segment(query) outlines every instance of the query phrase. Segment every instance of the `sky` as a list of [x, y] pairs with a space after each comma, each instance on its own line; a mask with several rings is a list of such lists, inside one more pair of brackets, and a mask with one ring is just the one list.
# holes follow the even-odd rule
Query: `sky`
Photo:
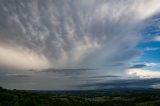
[[146, 88], [153, 88], [160, 89], [160, 9], [160, 0], [22, 0], [0, 0], [0, 86], [11, 89], [36, 90], [90, 90], [99, 89], [122, 88], [139, 88], [137, 89]]

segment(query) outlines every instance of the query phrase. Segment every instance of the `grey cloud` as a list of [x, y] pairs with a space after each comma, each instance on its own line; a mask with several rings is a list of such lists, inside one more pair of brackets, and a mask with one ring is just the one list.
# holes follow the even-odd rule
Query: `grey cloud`
[[87, 75], [89, 71], [95, 70], [96, 69], [91, 69], [87, 68], [89, 69], [85, 68], [81, 68], [77, 69], [46, 69], [39, 71], [42, 72], [53, 74], [51, 73], [56, 74], [64, 75], [64, 77], [67, 76], [72, 77], [76, 77], [81, 75], [84, 76], [82, 75], [86, 73]]
[[6, 77], [21, 77], [19, 78], [26, 77], [31, 77], [31, 75], [23, 74], [6, 74]]
[[65, 70], [61, 69], [55, 70], [49, 69], [48, 71], [47, 69], [45, 70], [25, 70], [23, 73], [22, 70], [16, 71], [17, 70], [13, 71], [11, 70], [0, 75], [0, 85], [6, 88], [14, 89], [12, 88], [21, 89], [28, 89], [33, 90], [31, 89], [48, 90], [66, 90], [77, 89], [77, 86], [88, 83], [99, 82], [106, 79], [119, 78], [118, 76], [112, 75], [105, 75], [101, 74], [97, 75], [97, 74], [99, 70], [92, 69], [94, 70], [88, 69], [76, 69], [68, 70], [70, 69]]
[[133, 66], [129, 67], [130, 69], [139, 68], [152, 67], [156, 66], [158, 63], [141, 63], [139, 64], [134, 64]]
[[143, 68], [147, 66], [146, 64], [137, 64], [135, 65], [134, 65], [128, 68]]
[[71, 72], [74, 71], [72, 72], [79, 71], [83, 71], [94, 70], [96, 69], [91, 69], [87, 68], [89, 69], [85, 68], [81, 68], [77, 69], [45, 69], [40, 72], [58, 72], [71, 71]]
[[[46, 1], [38, 0], [20, 1], [12, 2], [4, 0], [1, 0], [1, 5], [0, 9], [2, 10], [0, 14], [3, 21], [0, 27], [1, 35], [0, 33], [1, 42], [4, 43], [8, 42], [7, 46], [12, 46], [12, 44], [19, 45], [30, 50], [35, 52], [46, 57], [48, 61], [52, 64], [50, 67], [57, 68], [72, 68], [90, 66], [100, 67], [101, 64], [117, 64], [117, 60], [126, 64], [125, 62], [137, 56], [137, 51], [133, 49], [139, 39], [138, 32], [135, 26], [137, 23], [137, 18], [132, 15], [137, 13], [128, 6], [124, 7], [124, 4], [132, 5], [132, 2], [127, 1], [125, 2], [123, 1], [118, 4], [116, 2], [106, 1], [101, 0], [99, 1], [91, 0], [87, 1], [81, 0], [83, 1], [64, 0], [58, 1], [52, 1], [48, 0]], [[116, 16], [112, 13], [115, 11], [122, 15]], [[128, 9], [129, 13], [122, 12], [124, 8]]]
[[102, 76], [93, 76], [88, 78], [119, 78], [121, 76], [115, 75], [104, 75]]
[[[146, 3], [142, 0], [141, 2], [126, 0], [86, 0], [22, 0], [0, 0], [0, 66], [4, 63], [10, 65], [12, 63], [18, 67], [27, 66], [32, 70], [26, 72], [33, 74], [31, 77], [26, 77], [22, 80], [19, 81], [19, 77], [13, 78], [16, 80], [12, 80], [9, 78], [4, 78], [0, 81], [6, 81], [1, 85], [5, 85], [10, 88], [14, 87], [14, 85], [22, 89], [29, 89], [33, 88], [38, 89], [45, 89], [49, 88], [57, 89], [64, 88], [68, 89], [74, 86], [83, 84], [90, 80], [88, 77], [105, 74], [111, 75], [114, 73], [123, 73], [128, 66], [129, 62], [141, 54], [134, 48], [141, 39], [139, 32], [143, 29], [144, 19], [150, 17], [144, 13], [148, 13], [147, 9], [155, 6], [150, 1]], [[144, 10], [142, 7], [147, 4], [146, 12], [142, 13], [137, 9]], [[49, 69], [42, 72], [37, 69], [40, 66], [40, 70]], [[20, 72], [27, 71], [22, 69], [17, 71]], [[88, 67], [91, 69], [84, 69], [81, 67]], [[77, 79], [77, 75], [80, 75], [81, 79]], [[149, 2], [153, 6], [147, 6]], [[93, 78], [91, 82], [98, 80]], [[12, 74], [17, 73], [16, 69]], [[5, 74], [9, 72], [8, 71], [1, 73]], [[73, 78], [68, 78], [69, 75]], [[53, 82], [51, 84], [47, 82]]]
[[113, 80], [99, 83], [85, 84], [80, 86], [80, 89], [82, 86], [83, 90], [85, 87], [85, 89], [89, 88], [98, 89], [143, 89], [141, 88], [145, 89], [148, 88], [152, 88], [153, 85], [159, 84], [160, 79], [158, 78], [154, 78], [152, 79], [127, 79], [123, 80], [121, 79], [117, 80]]

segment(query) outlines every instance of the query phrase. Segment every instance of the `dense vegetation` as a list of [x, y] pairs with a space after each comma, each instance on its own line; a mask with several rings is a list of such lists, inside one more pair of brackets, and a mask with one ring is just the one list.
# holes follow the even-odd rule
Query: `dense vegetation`
[[113, 91], [108, 92], [106, 91], [76, 91], [64, 92], [66, 91], [58, 92], [53, 92], [31, 91], [26, 91], [10, 90], [4, 89], [0, 87], [0, 106], [160, 106], [160, 92], [158, 91], [130, 91], [132, 92], [124, 91], [123, 92]]

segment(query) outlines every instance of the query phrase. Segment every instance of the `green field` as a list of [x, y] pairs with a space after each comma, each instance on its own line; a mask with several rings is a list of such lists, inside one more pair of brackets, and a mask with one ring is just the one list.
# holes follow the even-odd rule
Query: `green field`
[[148, 90], [144, 91], [140, 90], [132, 91], [27, 91], [9, 90], [1, 88], [0, 89], [0, 106], [160, 106], [160, 92], [158, 89], [157, 91], [153, 90]]

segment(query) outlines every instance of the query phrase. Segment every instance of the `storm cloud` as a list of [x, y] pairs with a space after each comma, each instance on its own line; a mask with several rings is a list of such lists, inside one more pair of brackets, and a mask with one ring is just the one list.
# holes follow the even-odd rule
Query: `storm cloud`
[[[157, 5], [157, 0], [153, 0], [152, 2], [146, 2], [142, 0], [139, 2], [136, 0], [132, 1], [126, 0], [128, 1], [120, 0], [122, 1], [100, 0], [101, 1], [93, 0], [86, 1], [84, 0], [79, 1], [67, 0], [61, 0], [57, 1], [53, 0], [48, 0], [44, 1], [40, 0], [26, 0], [28, 1], [14, 0], [10, 1], [6, 0], [1, 0], [0, 13], [1, 16], [0, 21], [0, 36], [1, 50], [0, 54], [1, 61], [10, 61], [10, 59], [15, 58], [15, 61], [24, 65], [28, 64], [27, 68], [44, 68], [48, 67], [61, 68], [88, 67], [93, 66], [98, 67], [109, 64], [125, 63], [127, 61], [135, 57], [138, 53], [134, 48], [139, 39], [139, 35], [138, 32], [141, 27], [137, 28], [137, 26], [141, 26], [141, 21], [149, 16], [155, 12], [159, 9], [159, 5]], [[145, 5], [147, 5], [147, 10], [145, 7], [145, 12], [141, 10], [144, 9]], [[2, 57], [2, 55], [7, 55], [8, 57]], [[6, 54], [9, 52], [11, 54]], [[150, 7], [154, 5], [154, 7]]]
[[[141, 55], [141, 51], [137, 50], [135, 47], [143, 38], [140, 33], [146, 24], [144, 22], [153, 15], [159, 12], [160, 6], [159, 0], [113, 0], [49, 0], [0, 0], [0, 68], [4, 76], [2, 80], [8, 81], [4, 84], [9, 88], [14, 86], [6, 84], [10, 82], [4, 77], [7, 74], [13, 77], [19, 78], [20, 76], [26, 77], [22, 81], [31, 84], [28, 89], [32, 88], [32, 87], [45, 89], [49, 86], [56, 89], [62, 88], [67, 89], [75, 84], [77, 85], [90, 82], [89, 77], [103, 76], [113, 77], [125, 73], [129, 66], [129, 63]], [[17, 84], [18, 80], [17, 80], [11, 84], [21, 88], [25, 88], [26, 87]], [[51, 86], [47, 82], [50, 81], [56, 86]], [[68, 72], [70, 77], [71, 76], [78, 79], [68, 78]], [[2, 67], [9, 68], [6, 72]], [[28, 73], [33, 76], [27, 77]], [[80, 75], [81, 80], [76, 76]], [[54, 73], [58, 71], [56, 75], [50, 73]], [[45, 84], [41, 87], [41, 82]], [[143, 67], [142, 65], [137, 67]], [[109, 76], [113, 74], [117, 75]], [[59, 78], [56, 77], [58, 74]]]
[[135, 89], [142, 89], [155, 88], [157, 87], [158, 88], [159, 83], [160, 79], [158, 78], [153, 78], [151, 79], [127, 79], [117, 80], [107, 81], [102, 83], [98, 83], [88, 84], [81, 85], [82, 88], [80, 89], [84, 89], [85, 87], [85, 89], [89, 88], [98, 89], [132, 89], [130, 90]]

